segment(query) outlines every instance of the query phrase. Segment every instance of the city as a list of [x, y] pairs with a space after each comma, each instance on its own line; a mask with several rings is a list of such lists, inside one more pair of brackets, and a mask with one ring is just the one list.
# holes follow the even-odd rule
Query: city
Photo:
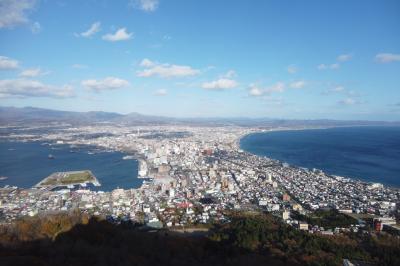
[[[378, 183], [368, 183], [338, 176], [328, 175], [318, 169], [307, 169], [289, 165], [269, 158], [256, 156], [243, 151], [239, 147], [240, 137], [260, 131], [256, 128], [225, 127], [157, 126], [95, 125], [75, 127], [62, 126], [51, 134], [44, 135], [26, 134], [29, 129], [22, 128], [10, 137], [18, 141], [39, 141], [59, 145], [92, 145], [104, 150], [116, 150], [128, 153], [139, 160], [138, 177], [144, 180], [142, 186], [137, 189], [118, 189], [108, 192], [91, 190], [83, 184], [74, 188], [70, 186], [32, 188], [24, 189], [7, 186], [0, 189], [1, 223], [9, 223], [16, 219], [27, 215], [32, 216], [45, 212], [70, 211], [76, 208], [91, 215], [107, 217], [114, 221], [129, 220], [157, 228], [166, 228], [205, 224], [212, 221], [227, 222], [229, 218], [224, 215], [228, 210], [244, 210], [267, 211], [282, 218], [286, 224], [314, 233], [331, 234], [349, 230], [356, 231], [366, 225], [362, 218], [372, 218], [380, 232], [385, 226], [398, 231], [400, 227], [396, 224], [396, 216], [400, 194], [399, 189], [388, 187]], [[323, 228], [292, 218], [291, 212], [308, 214], [321, 209], [333, 209], [354, 218], [358, 221], [347, 228]]]

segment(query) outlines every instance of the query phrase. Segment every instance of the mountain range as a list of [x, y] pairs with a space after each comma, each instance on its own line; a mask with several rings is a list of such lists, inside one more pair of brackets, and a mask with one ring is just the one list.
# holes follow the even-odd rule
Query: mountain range
[[231, 125], [236, 126], [282, 127], [299, 126], [353, 126], [376, 125], [400, 125], [400, 121], [393, 122], [381, 121], [351, 121], [322, 119], [312, 120], [279, 119], [267, 118], [249, 118], [245, 117], [221, 118], [178, 118], [162, 116], [157, 116], [145, 115], [138, 113], [121, 114], [113, 112], [94, 111], [84, 112], [64, 111], [31, 107], [0, 107], [0, 124], [4, 125], [15, 124], [23, 124], [46, 123], [61, 122], [75, 124], [107, 123], [114, 123], [135, 125], [142, 125], [146, 124], [151, 125], [177, 124], [223, 126]]

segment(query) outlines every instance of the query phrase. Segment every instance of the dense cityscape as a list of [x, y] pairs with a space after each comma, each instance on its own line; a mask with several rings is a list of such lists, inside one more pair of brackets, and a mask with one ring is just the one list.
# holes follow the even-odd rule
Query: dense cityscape
[[[229, 127], [212, 127], [172, 125], [156, 126], [135, 126], [103, 124], [89, 126], [51, 125], [27, 128], [23, 127], [12, 128], [13, 133], [2, 137], [14, 141], [39, 141], [48, 145], [69, 145], [75, 147], [90, 145], [102, 150], [116, 150], [129, 154], [124, 159], [135, 159], [139, 161], [138, 178], [143, 178], [142, 187], [135, 189], [116, 189], [109, 192], [92, 190], [83, 182], [76, 182], [68, 185], [36, 186], [28, 189], [6, 186], [0, 189], [1, 223], [10, 223], [14, 220], [26, 216], [78, 209], [83, 212], [96, 216], [102, 216], [114, 222], [131, 221], [144, 224], [151, 228], [172, 228], [187, 227], [215, 222], [222, 223], [229, 222], [226, 212], [231, 210], [266, 211], [272, 213], [295, 228], [321, 234], [339, 234], [343, 232], [362, 230], [365, 226], [365, 218], [373, 219], [374, 230], [380, 231], [385, 228], [397, 231], [396, 217], [398, 213], [399, 189], [388, 187], [378, 183], [368, 183], [344, 177], [328, 175], [317, 169], [307, 169], [294, 166], [273, 159], [250, 154], [240, 149], [239, 138], [262, 130], [257, 128]], [[298, 215], [309, 215], [316, 211], [332, 209], [353, 218], [358, 222], [344, 227], [325, 228], [300, 219]], [[44, 134], [36, 133], [50, 128], [50, 133]], [[262, 129], [264, 130], [281, 130], [285, 128]]]

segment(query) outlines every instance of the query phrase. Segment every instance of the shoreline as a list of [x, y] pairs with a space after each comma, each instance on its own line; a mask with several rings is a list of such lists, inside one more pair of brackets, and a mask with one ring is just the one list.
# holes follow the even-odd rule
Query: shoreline
[[[66, 142], [62, 143], [57, 143], [54, 141], [47, 141], [39, 139], [13, 139], [15, 138], [7, 139], [4, 138], [0, 140], [0, 143], [18, 143], [23, 144], [32, 143], [36, 143], [42, 146], [54, 147], [55, 149], [59, 150], [63, 149], [66, 152], [71, 149], [71, 145], [76, 145], [79, 151], [90, 156], [95, 155], [101, 153], [117, 153], [121, 155], [121, 161], [127, 161], [122, 157], [127, 156], [133, 156], [131, 152], [125, 151], [122, 149], [108, 149], [99, 145], [89, 144], [78, 144]], [[7, 186], [12, 187], [16, 187], [20, 189], [37, 189], [37, 185], [49, 176], [43, 176], [40, 181], [31, 186], [19, 186], [3, 183], [4, 182], [11, 179], [9, 175], [8, 178], [4, 180], [0, 180], [1, 184], [0, 183], [0, 188]], [[123, 188], [128, 190], [135, 189], [133, 190], [141, 189], [144, 184], [143, 181], [148, 180], [143, 178], [139, 178], [138, 172], [134, 179], [141, 181], [139, 185], [127, 188]], [[99, 188], [91, 191], [96, 191], [111, 192], [115, 189], [121, 188], [118, 186], [115, 188], [110, 190], [106, 189], [102, 190], [102, 185], [98, 186], [95, 185], [93, 186]], [[138, 161], [137, 157], [133, 158], [135, 159], [130, 159], [130, 161]], [[57, 172], [70, 172], [68, 171], [54, 171]], [[69, 171], [75, 171], [74, 169]], [[102, 183], [97, 180], [100, 184]], [[51, 174], [55, 172], [49, 173]]]
[[[301, 128], [294, 128], [274, 129], [264, 130], [253, 132], [248, 133], [240, 136], [238, 138], [235, 142], [236, 148], [237, 146], [238, 151], [242, 151], [258, 157], [263, 157], [277, 161], [283, 164], [285, 163], [292, 167], [297, 168], [304, 168], [308, 169], [310, 168], [298, 165], [289, 163], [283, 160], [276, 159], [265, 155], [259, 155], [251, 152], [242, 148], [241, 143], [242, 139], [251, 135], [267, 133], [276, 132], [300, 131], [317, 130], [321, 130], [339, 128], [346, 128], [369, 127], [377, 127], [375, 126], [371, 126], [365, 125], [367, 126], [341, 126], [323, 127]], [[372, 185], [373, 184], [380, 184], [385, 187], [400, 190], [400, 185], [392, 185], [381, 182], [366, 181], [360, 178], [354, 177], [337, 175], [333, 173], [328, 173], [321, 169], [312, 167], [314, 168], [311, 169], [315, 169], [323, 172], [329, 176], [336, 176], [340, 177], [354, 181]], [[387, 127], [386, 125], [381, 127]]]

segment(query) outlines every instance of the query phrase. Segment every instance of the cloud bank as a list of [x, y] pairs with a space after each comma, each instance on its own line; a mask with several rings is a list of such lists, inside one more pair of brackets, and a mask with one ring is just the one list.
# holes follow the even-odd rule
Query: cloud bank
[[204, 89], [211, 90], [222, 90], [234, 88], [238, 86], [238, 82], [232, 79], [224, 78], [220, 78], [220, 79], [209, 82], [205, 82], [202, 84], [202, 88]]
[[113, 90], [129, 86], [130, 84], [129, 82], [123, 79], [118, 78], [114, 77], [107, 77], [102, 80], [97, 80], [93, 79], [83, 80], [81, 83], [81, 85], [96, 92], [99, 92], [107, 90]]
[[44, 84], [41, 82], [35, 80], [19, 79], [8, 79], [6, 80], [0, 80], [0, 97], [16, 97], [18, 98], [35, 97], [64, 98], [74, 97], [75, 95], [73, 88], [71, 86], [67, 85], [60, 87]]
[[29, 22], [28, 13], [34, 9], [36, 5], [37, 0], [0, 0], [0, 28], [12, 28], [15, 26]]
[[17, 69], [19, 66], [19, 62], [17, 60], [9, 58], [5, 56], [0, 56], [0, 70], [10, 70]]
[[375, 60], [380, 63], [388, 63], [393, 62], [400, 61], [400, 54], [384, 53], [380, 53], [375, 56]]

